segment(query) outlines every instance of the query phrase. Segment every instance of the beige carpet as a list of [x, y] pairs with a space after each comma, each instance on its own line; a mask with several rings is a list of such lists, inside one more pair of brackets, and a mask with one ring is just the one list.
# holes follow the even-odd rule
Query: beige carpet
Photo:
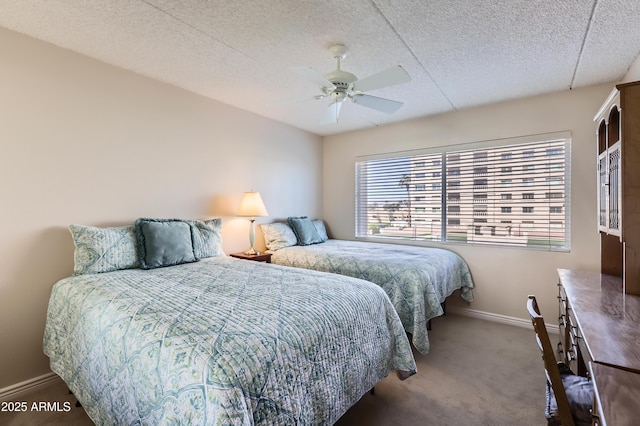
[[[430, 333], [431, 349], [428, 355], [415, 354], [419, 372], [403, 382], [393, 374], [377, 384], [375, 395], [366, 395], [342, 417], [337, 426], [357, 425], [376, 426], [444, 425], [541, 426], [546, 424], [543, 414], [544, 400], [544, 376], [541, 359], [535, 343], [532, 330], [454, 315], [434, 319], [433, 329]], [[68, 412], [40, 412], [12, 413], [0, 412], [0, 425], [92, 425], [82, 408], [76, 408], [74, 396], [68, 395], [65, 384], [56, 384], [40, 391], [21, 397], [19, 401], [27, 401], [30, 408], [32, 401], [70, 401], [72, 409]]]

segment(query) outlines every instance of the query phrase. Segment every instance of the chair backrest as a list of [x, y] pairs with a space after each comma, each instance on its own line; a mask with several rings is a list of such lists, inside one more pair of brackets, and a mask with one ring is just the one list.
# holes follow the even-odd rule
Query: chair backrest
[[549, 382], [554, 393], [557, 404], [560, 421], [563, 426], [575, 426], [569, 403], [562, 380], [552, 345], [542, 316], [539, 309], [535, 296], [529, 294], [527, 302], [527, 307], [536, 336], [536, 340], [544, 363], [544, 367], [548, 382]]

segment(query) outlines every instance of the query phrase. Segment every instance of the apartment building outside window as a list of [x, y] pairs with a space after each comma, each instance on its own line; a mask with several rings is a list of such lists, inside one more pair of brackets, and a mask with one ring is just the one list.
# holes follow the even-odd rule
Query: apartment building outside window
[[570, 247], [569, 225], [570, 209], [569, 191], [570, 135], [566, 133], [480, 143], [462, 146], [434, 148], [358, 159], [356, 163], [356, 237], [364, 238], [372, 237], [403, 240], [508, 245], [564, 251]]

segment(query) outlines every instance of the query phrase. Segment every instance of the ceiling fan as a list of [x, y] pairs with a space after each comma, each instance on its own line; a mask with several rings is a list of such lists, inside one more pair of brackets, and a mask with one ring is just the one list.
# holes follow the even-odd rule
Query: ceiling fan
[[412, 80], [405, 70], [399, 65], [362, 79], [358, 79], [354, 74], [340, 69], [341, 60], [345, 58], [348, 50], [346, 46], [340, 44], [332, 46], [329, 50], [337, 62], [337, 69], [324, 75], [309, 67], [294, 67], [292, 70], [300, 74], [320, 86], [322, 93], [313, 98], [318, 100], [328, 98], [332, 101], [327, 110], [326, 123], [337, 123], [341, 108], [345, 101], [350, 100], [356, 104], [389, 114], [396, 112], [404, 103], [366, 94], [366, 92], [407, 82]]

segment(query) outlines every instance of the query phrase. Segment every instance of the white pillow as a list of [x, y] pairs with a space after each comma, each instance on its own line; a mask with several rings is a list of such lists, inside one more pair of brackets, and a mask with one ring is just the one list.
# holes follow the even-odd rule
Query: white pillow
[[263, 232], [266, 246], [269, 250], [274, 251], [297, 244], [297, 238], [290, 226], [285, 223], [272, 223], [270, 224], [261, 224], [260, 226]]

